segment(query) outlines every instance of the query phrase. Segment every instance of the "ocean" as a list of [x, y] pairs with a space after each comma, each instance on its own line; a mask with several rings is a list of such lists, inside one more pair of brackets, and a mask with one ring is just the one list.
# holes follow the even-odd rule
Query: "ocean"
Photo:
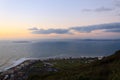
[[2, 70], [11, 65], [16, 61], [22, 58], [38, 58], [42, 59], [53, 58], [58, 58], [75, 57], [94, 57], [99, 56], [97, 57], [103, 56], [107, 56], [113, 54], [115, 51], [120, 50], [120, 40], [54, 40], [49, 41], [45, 40], [47, 41], [0, 41], [0, 70]]

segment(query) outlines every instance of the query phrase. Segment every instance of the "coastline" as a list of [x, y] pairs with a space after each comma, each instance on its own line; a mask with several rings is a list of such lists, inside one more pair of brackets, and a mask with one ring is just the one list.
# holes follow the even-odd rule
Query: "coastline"
[[[4, 68], [3, 70], [0, 70], [0, 72], [3, 72], [9, 70], [15, 67], [20, 66], [21, 64], [25, 66], [26, 64], [28, 65], [28, 62], [30, 64], [31, 62], [34, 62], [34, 61], [39, 61], [39, 60], [42, 60], [42, 59], [39, 58], [26, 58], [24, 57], [24, 58], [21, 58], [16, 61], [15, 61], [9, 66]], [[88, 57], [88, 56], [85, 56], [84, 57], [82, 56], [80, 58], [95, 58], [95, 57]], [[98, 58], [98, 60], [101, 60], [103, 58], [103, 56], [99, 56], [97, 57]], [[46, 58], [46, 59], [43, 59], [43, 60], [47, 60], [47, 59], [56, 59], [56, 58]], [[58, 58], [58, 59], [62, 59], [62, 58]], [[71, 58], [71, 57], [68, 57], [68, 58]], [[26, 61], [27, 63], [25, 63]], [[66, 59], [67, 59], [67, 58]], [[25, 64], [25, 65], [24, 64]]]
[[15, 67], [20, 66], [20, 65], [25, 63], [26, 62], [32, 61], [41, 60], [38, 58], [22, 58], [18, 59], [18, 60], [13, 62], [13, 64], [10, 64], [12, 65], [5, 68], [2, 70], [0, 71], [3, 72], [9, 70]]
[[[14, 64], [6, 68], [5, 68], [3, 72], [0, 72], [0, 80], [2, 79], [3, 80], [12, 80], [10, 79], [15, 80], [13, 79], [18, 80], [25, 80], [29, 78], [31, 77], [29, 75], [36, 73], [34, 74], [36, 74], [40, 73], [38, 74], [54, 73], [59, 72], [62, 70], [66, 69], [67, 66], [68, 69], [71, 67], [79, 66], [87, 64], [91, 64], [90, 63], [95, 61], [100, 60], [103, 58], [101, 57], [84, 57], [74, 58], [70, 57], [68, 58], [54, 58], [42, 59], [42, 60], [39, 58], [22, 58], [16, 61], [15, 62]], [[66, 67], [64, 67], [65, 65]]]
[[0, 80], [2, 79], [3, 80], [10, 80], [8, 79], [12, 80], [10, 79], [15, 80], [13, 79], [17, 80], [20, 79], [21, 80], [22, 77], [23, 80], [28, 78], [28, 74], [29, 74], [31, 68], [34, 68], [33, 65], [40, 62], [43, 62], [43, 66], [44, 66], [42, 71], [45, 71], [43, 70], [48, 71], [58, 71], [56, 69], [52, 67], [53, 65], [47, 62], [41, 61], [41, 59], [39, 58], [22, 58], [18, 60], [11, 66], [6, 68], [1, 72], [0, 73]]
[[27, 77], [27, 75], [26, 75], [28, 71], [29, 67], [41, 59], [35, 58], [22, 58], [18, 60], [14, 63], [14, 64], [6, 68], [2, 71], [0, 73], [0, 80], [3, 79], [1, 80], [5, 80], [11, 78], [12, 80], [12, 77], [17, 79], [20, 78], [20, 76], [25, 78], [24, 79], [28, 78]]

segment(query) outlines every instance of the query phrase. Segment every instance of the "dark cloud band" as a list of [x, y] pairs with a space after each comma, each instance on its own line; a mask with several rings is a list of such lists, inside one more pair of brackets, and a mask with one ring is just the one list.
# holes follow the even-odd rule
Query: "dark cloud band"
[[[107, 33], [107, 30], [112, 29], [120, 29], [120, 23], [111, 23], [109, 24], [105, 24], [95, 25], [89, 26], [79, 27], [75, 27], [71, 28], [71, 29], [81, 32], [90, 32], [96, 30], [106, 30]], [[111, 30], [111, 32], [112, 32], [112, 31]]]
[[48, 30], [43, 29], [39, 29], [34, 27], [35, 28], [31, 28], [28, 30], [32, 30], [32, 33], [35, 34], [49, 34], [53, 33], [60, 34], [70, 34], [71, 32], [69, 31], [73, 30], [79, 32], [87, 33], [97, 30], [104, 30], [106, 32], [120, 32], [120, 23], [110, 23], [108, 24], [104, 24], [96, 25], [84, 26], [80, 27], [82, 26], [72, 27], [68, 29], [46, 29]]
[[47, 30], [41, 29], [31, 32], [34, 34], [49, 34], [53, 33], [60, 34], [65, 34], [69, 32], [69, 30], [65, 29], [49, 29]]

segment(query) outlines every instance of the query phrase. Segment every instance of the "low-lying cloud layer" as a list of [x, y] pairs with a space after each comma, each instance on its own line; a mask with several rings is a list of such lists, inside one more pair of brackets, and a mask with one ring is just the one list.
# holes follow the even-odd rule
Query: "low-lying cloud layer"
[[49, 34], [53, 33], [60, 34], [65, 34], [69, 32], [69, 30], [65, 29], [49, 29], [47, 30], [41, 29], [37, 30], [36, 30], [31, 33], [36, 34]]
[[45, 30], [46, 29], [40, 29], [33, 27], [35, 28], [29, 28], [29, 30], [31, 30], [33, 34], [53, 34], [51, 33], [60, 34], [71, 34], [71, 30], [82, 33], [89, 33], [96, 30], [103, 30], [105, 32], [118, 32], [116, 33], [120, 32], [120, 23], [112, 23], [108, 24], [103, 24], [97, 25], [83, 26], [72, 27], [67, 29], [51, 29], [53, 28], [49, 29]]
[[[105, 32], [109, 31], [110, 32], [116, 32], [111, 30], [119, 30], [120, 30], [120, 23], [113, 23], [109, 24], [105, 24], [95, 25], [80, 27], [76, 27], [70, 28], [76, 31], [83, 32], [88, 32], [86, 33], [91, 32], [95, 30], [104, 30]], [[118, 32], [119, 31], [117, 31], [117, 32]]]
[[101, 7], [94, 9], [83, 9], [83, 11], [88, 12], [92, 12], [90, 11], [95, 12], [102, 12], [113, 11], [115, 9], [113, 8]]

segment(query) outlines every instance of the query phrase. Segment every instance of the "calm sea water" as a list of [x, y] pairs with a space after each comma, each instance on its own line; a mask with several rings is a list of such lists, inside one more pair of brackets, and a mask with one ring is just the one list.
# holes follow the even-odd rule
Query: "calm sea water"
[[76, 40], [73, 40], [69, 41], [38, 41], [23, 43], [14, 42], [10, 41], [0, 41], [0, 69], [6, 68], [5, 67], [10, 65], [14, 61], [24, 57], [31, 58], [31, 57], [34, 58], [39, 58], [44, 59], [42, 58], [57, 57], [72, 57], [89, 56], [106, 56], [111, 54], [115, 52], [115, 51], [120, 49], [120, 41], [82, 41]]

